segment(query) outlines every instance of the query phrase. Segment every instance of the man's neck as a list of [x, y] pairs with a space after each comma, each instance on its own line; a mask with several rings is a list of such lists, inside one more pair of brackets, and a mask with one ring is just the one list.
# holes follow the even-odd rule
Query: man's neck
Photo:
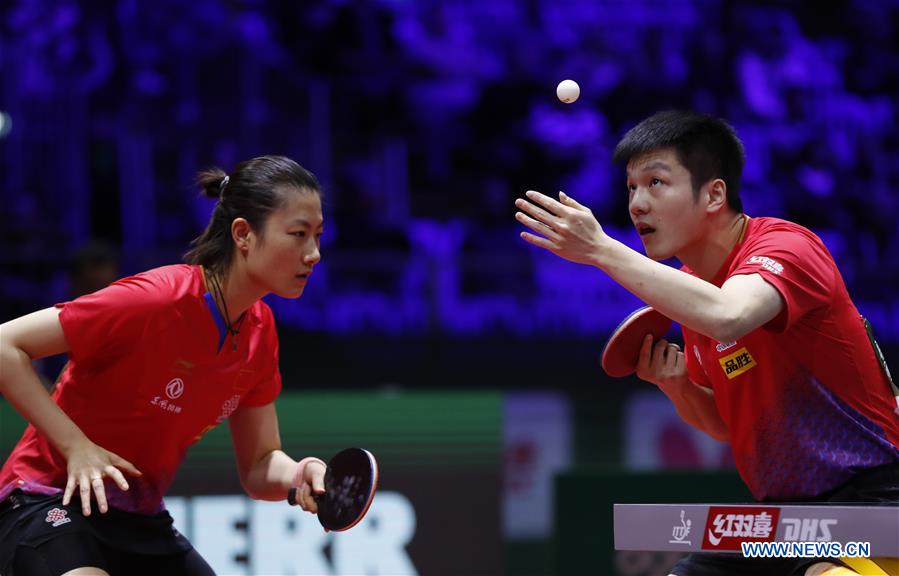
[[704, 280], [711, 281], [727, 259], [734, 247], [742, 238], [748, 218], [743, 214], [734, 214], [729, 212], [721, 215], [715, 221], [710, 224], [710, 230], [703, 241], [687, 248], [681, 253], [675, 256], [696, 275]]

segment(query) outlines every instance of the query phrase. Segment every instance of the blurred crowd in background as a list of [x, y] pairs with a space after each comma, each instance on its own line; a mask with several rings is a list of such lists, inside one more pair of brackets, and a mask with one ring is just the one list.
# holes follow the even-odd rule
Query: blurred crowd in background
[[[658, 108], [689, 108], [722, 116], [733, 122], [747, 149], [743, 196], [748, 214], [784, 217], [813, 228], [833, 252], [862, 311], [872, 319], [882, 341], [899, 341], [899, 260], [890, 249], [899, 239], [899, 132], [899, 0], [867, 0], [830, 2], [690, 0], [443, 0], [323, 0], [306, 2], [129, 0], [116, 1], [22, 0], [0, 6], [0, 106], [6, 126], [0, 145], [0, 201], [4, 215], [0, 317], [4, 320], [73, 296], [68, 273], [81, 249], [101, 242], [117, 253], [121, 275], [177, 261], [206, 223], [213, 202], [199, 198], [191, 182], [197, 170], [216, 164], [229, 171], [240, 160], [260, 154], [287, 154], [318, 175], [326, 192], [324, 258], [306, 294], [299, 302], [273, 301], [282, 328], [336, 334], [563, 335], [596, 338], [608, 333], [638, 302], [598, 272], [563, 262], [520, 241], [512, 201], [527, 189], [565, 192], [592, 208], [609, 233], [638, 248], [627, 214], [623, 168], [610, 163], [611, 150], [624, 131]], [[579, 101], [566, 106], [555, 99], [554, 86], [564, 78], [576, 79], [582, 90]]]

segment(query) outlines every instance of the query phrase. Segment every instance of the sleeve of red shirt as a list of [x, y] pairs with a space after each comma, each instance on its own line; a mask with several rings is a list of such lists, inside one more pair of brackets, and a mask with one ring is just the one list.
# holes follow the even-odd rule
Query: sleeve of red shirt
[[149, 319], [153, 316], [154, 311], [165, 305], [162, 295], [168, 293], [157, 286], [159, 279], [149, 275], [144, 274], [121, 279], [103, 289], [68, 302], [57, 304], [60, 309], [59, 319], [69, 348], [69, 354], [73, 361], [86, 363], [96, 358], [108, 361], [133, 351], [143, 340]]
[[831, 256], [821, 241], [810, 232], [799, 229], [777, 228], [749, 240], [749, 244], [742, 252], [742, 260], [730, 275], [757, 273], [778, 290], [785, 302], [785, 310], [766, 327], [777, 331], [786, 331], [799, 320], [814, 310], [827, 307], [831, 302], [836, 279], [836, 267]]
[[701, 364], [699, 359], [694, 351], [694, 345], [693, 336], [686, 330], [681, 329], [684, 340], [684, 352], [688, 376], [691, 381], [696, 384], [708, 388], [712, 388], [712, 385], [707, 376]]
[[260, 377], [256, 384], [244, 395], [241, 401], [241, 405], [255, 407], [264, 406], [274, 401], [280, 393], [282, 386], [282, 381], [279, 366], [279, 343], [273, 315], [269, 307], [264, 302], [260, 302], [261, 309], [260, 313], [263, 329], [262, 344], [257, 351], [262, 368], [259, 372]]

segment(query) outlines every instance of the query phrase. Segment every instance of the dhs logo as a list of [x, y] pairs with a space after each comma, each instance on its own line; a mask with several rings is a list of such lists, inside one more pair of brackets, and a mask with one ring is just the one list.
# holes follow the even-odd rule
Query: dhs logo
[[787, 541], [822, 542], [828, 542], [832, 541], [832, 537], [831, 528], [837, 525], [838, 519], [818, 518], [782, 518], [781, 521], [785, 528], [783, 539]]

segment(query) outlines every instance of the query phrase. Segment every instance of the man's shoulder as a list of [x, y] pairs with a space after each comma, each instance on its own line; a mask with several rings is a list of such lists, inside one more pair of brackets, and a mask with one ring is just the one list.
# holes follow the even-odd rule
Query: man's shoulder
[[787, 232], [812, 233], [809, 229], [797, 223], [784, 219], [773, 217], [754, 217], [750, 219], [749, 231], [758, 234], [777, 232]]
[[780, 243], [794, 239], [801, 242], [810, 243], [819, 247], [823, 247], [823, 242], [816, 233], [806, 227], [791, 221], [772, 217], [751, 218], [747, 231], [746, 244], [751, 246], [766, 239], [776, 237], [776, 241]]

